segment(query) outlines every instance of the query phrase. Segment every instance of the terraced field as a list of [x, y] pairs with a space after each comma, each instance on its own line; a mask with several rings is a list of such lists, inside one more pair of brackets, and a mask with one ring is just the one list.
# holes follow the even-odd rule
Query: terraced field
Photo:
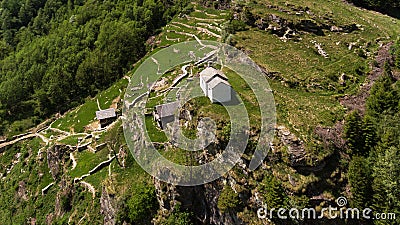
[[198, 39], [205, 40], [221, 41], [223, 37], [223, 26], [227, 21], [228, 15], [228, 11], [222, 11], [214, 10], [202, 7], [197, 4], [193, 4], [193, 11], [188, 15], [182, 15], [174, 20], [163, 28], [163, 33], [160, 40], [161, 41], [160, 46], [163, 46], [181, 42], [195, 40], [194, 34]]

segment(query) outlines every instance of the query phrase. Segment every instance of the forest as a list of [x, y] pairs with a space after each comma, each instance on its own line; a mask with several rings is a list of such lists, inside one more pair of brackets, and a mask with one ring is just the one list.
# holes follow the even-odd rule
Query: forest
[[0, 35], [0, 135], [21, 132], [57, 112], [62, 113], [71, 108], [80, 105], [85, 98], [92, 96], [108, 87], [115, 81], [132, 68], [132, 64], [144, 56], [148, 48], [145, 41], [151, 36], [160, 32], [160, 28], [164, 25], [187, 4], [187, 0], [127, 0], [117, 1], [107, 0], [103, 1], [63, 0], [1, 0], [0, 22], [1, 26]]
[[[400, 68], [399, 60], [400, 58], [400, 41], [392, 49], [395, 59], [391, 66], [386, 62], [384, 75], [375, 83], [366, 102], [366, 109], [364, 113], [354, 111], [347, 116], [344, 133], [348, 144], [351, 160], [349, 164], [348, 176], [352, 194], [352, 207], [364, 208], [371, 207], [377, 212], [394, 213], [399, 214], [400, 207], [398, 183], [398, 178], [400, 175], [400, 170], [398, 166], [400, 163], [400, 126], [399, 122], [400, 114], [400, 81], [396, 80], [392, 68]], [[376, 224], [387, 224], [383, 221], [376, 221]]]
[[398, 18], [400, 17], [400, 2], [397, 0], [351, 0], [349, 1], [355, 4], [355, 5], [382, 12]]

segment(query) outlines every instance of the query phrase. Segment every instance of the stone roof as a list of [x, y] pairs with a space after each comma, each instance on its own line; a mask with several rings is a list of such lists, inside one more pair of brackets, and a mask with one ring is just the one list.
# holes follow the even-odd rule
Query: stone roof
[[179, 102], [177, 101], [173, 102], [160, 105], [157, 105], [155, 108], [156, 112], [159, 116], [161, 118], [171, 116], [175, 114], [175, 112], [179, 107]]
[[218, 76], [214, 78], [208, 83], [208, 88], [213, 88], [219, 84], [221, 84], [222, 83], [228, 85], [226, 86], [230, 86], [230, 85], [227, 81], [223, 79]]
[[208, 83], [209, 82], [215, 77], [220, 77], [221, 79], [228, 80], [228, 79], [223, 72], [212, 67], [207, 67], [207, 68], [200, 72], [200, 78], [204, 80]]
[[105, 110], [96, 111], [96, 118], [99, 120], [105, 119], [112, 118], [116, 117], [116, 113], [114, 108], [110, 108]]

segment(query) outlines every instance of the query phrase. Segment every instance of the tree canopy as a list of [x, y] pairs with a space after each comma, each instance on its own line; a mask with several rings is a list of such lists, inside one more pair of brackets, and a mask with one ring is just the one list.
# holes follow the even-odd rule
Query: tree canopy
[[157, 0], [86, 1], [48, 0], [2, 0], [0, 15], [0, 122], [0, 133], [4, 133], [10, 125], [16, 121], [32, 118], [40, 119], [57, 112], [63, 112], [81, 103], [84, 98], [91, 96], [108, 87], [130, 69], [133, 63], [139, 60], [146, 52], [146, 40], [165, 24], [186, 5], [186, 0], [163, 1]]

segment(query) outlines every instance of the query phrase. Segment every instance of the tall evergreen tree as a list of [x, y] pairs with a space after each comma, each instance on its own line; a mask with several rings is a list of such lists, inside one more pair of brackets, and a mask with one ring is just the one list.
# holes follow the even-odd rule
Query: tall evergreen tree
[[362, 119], [358, 112], [359, 111], [353, 111], [345, 118], [346, 124], [345, 122], [344, 132], [345, 138], [347, 142], [347, 144], [351, 152], [349, 153], [353, 154], [360, 155], [364, 154], [364, 147], [365, 143], [363, 133], [363, 124]]
[[365, 158], [361, 157], [354, 157], [350, 163], [348, 172], [348, 176], [349, 182], [351, 187], [352, 199], [351, 203], [352, 207], [358, 208], [360, 209], [370, 207], [371, 200], [372, 186], [371, 187], [372, 180], [371, 171], [369, 163]]
[[[385, 213], [395, 213], [400, 216], [400, 183], [399, 179], [400, 175], [400, 153], [399, 146], [393, 146], [385, 150], [382, 150], [377, 159], [373, 169], [374, 182], [373, 183], [374, 196], [373, 197], [374, 205], [373, 205], [376, 212]], [[400, 220], [398, 217], [396, 221], [376, 221], [376, 224], [399, 224]]]

